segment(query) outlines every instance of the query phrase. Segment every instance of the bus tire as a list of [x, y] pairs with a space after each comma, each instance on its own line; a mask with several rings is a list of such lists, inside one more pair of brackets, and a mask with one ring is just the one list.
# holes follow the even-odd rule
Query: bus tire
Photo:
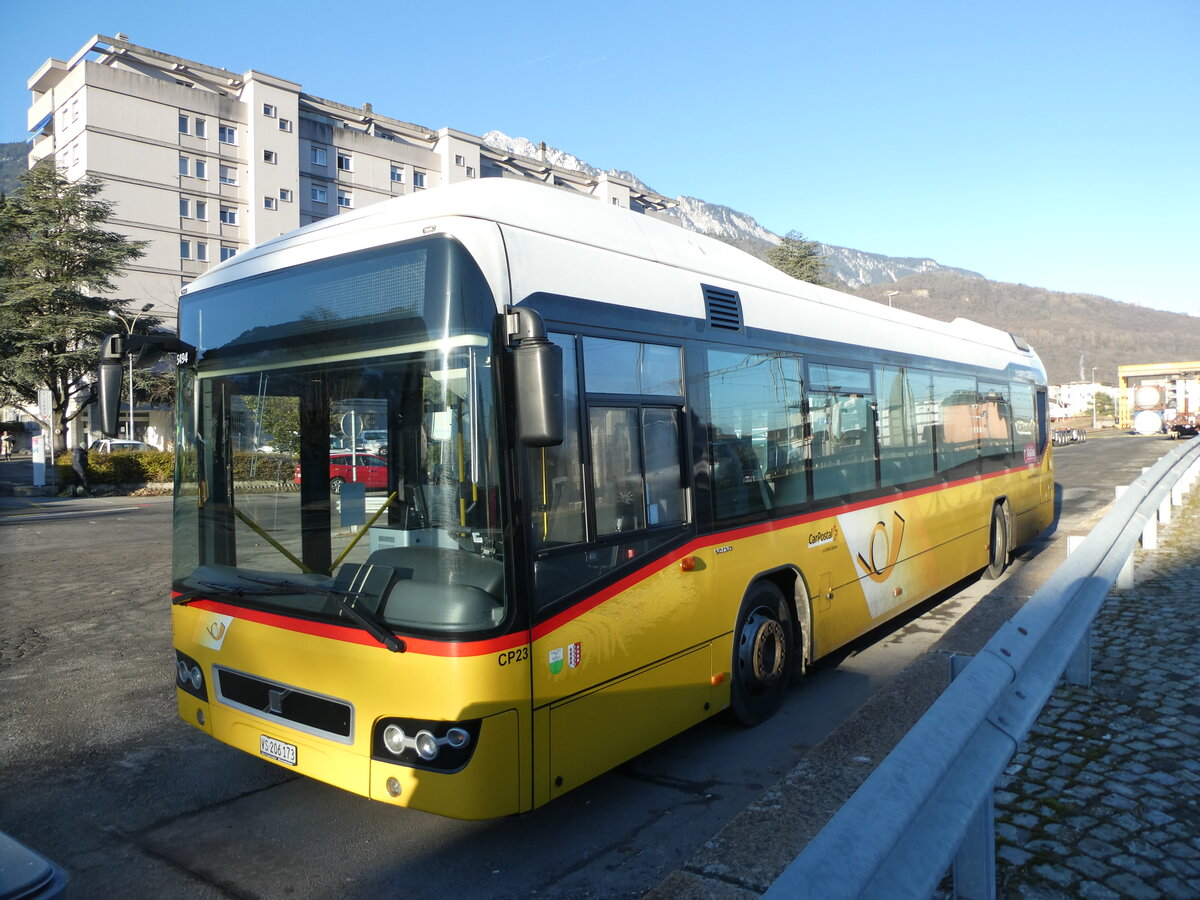
[[743, 600], [736, 621], [732, 662], [731, 705], [734, 716], [744, 725], [751, 726], [770, 718], [780, 707], [789, 682], [795, 654], [795, 642], [791, 610], [784, 596], [777, 586], [768, 581], [759, 581], [750, 587]]
[[1009, 561], [1009, 536], [1008, 519], [1003, 503], [997, 503], [993, 509], [989, 533], [989, 563], [983, 574], [985, 580], [997, 580], [1007, 568]]

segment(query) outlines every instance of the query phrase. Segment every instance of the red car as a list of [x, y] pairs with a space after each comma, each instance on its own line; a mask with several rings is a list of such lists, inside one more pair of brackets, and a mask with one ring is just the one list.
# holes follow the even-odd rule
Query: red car
[[[336, 451], [330, 454], [330, 491], [335, 494], [340, 493], [341, 487], [346, 482], [364, 483], [368, 490], [386, 489], [388, 485], [387, 459], [376, 454], [361, 452], [353, 455], [349, 452]], [[301, 471], [298, 465], [293, 479], [296, 484], [301, 484]]]

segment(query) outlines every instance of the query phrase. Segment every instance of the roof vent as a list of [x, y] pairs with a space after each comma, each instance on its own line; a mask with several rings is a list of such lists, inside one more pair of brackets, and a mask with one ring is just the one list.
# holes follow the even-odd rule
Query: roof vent
[[1020, 350], [1026, 352], [1030, 352], [1032, 349], [1030, 345], [1022, 338], [1016, 334], [1010, 333], [1010, 336], [1013, 341], [1015, 346]]
[[708, 324], [712, 328], [733, 331], [742, 331], [742, 312], [739, 294], [735, 291], [715, 287], [708, 285], [702, 285], [705, 301]]

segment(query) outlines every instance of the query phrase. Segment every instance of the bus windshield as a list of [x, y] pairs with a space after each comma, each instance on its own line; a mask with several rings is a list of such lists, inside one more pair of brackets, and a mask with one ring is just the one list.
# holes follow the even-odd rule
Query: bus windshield
[[[181, 370], [178, 420], [174, 587], [182, 598], [202, 597], [348, 622], [362, 616], [385, 629], [431, 634], [483, 632], [500, 626], [506, 617], [494, 385], [490, 347], [494, 304], [470, 258], [457, 245], [438, 240], [360, 255], [356, 265], [317, 263], [201, 292], [181, 310], [181, 330], [198, 344], [197, 367]], [[390, 307], [379, 304], [368, 322], [336, 316], [343, 293], [361, 288], [364, 272], [391, 289]], [[320, 320], [287, 314], [320, 295], [326, 314]], [[206, 347], [203, 323], [216, 321], [227, 340]], [[357, 295], [352, 308], [361, 312], [368, 298]]]

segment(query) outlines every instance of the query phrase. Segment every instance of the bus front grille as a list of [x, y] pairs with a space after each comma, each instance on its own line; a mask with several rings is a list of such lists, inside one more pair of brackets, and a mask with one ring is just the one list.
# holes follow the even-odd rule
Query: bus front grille
[[307, 733], [344, 743], [352, 743], [354, 713], [353, 706], [345, 701], [308, 692], [291, 686], [265, 680], [254, 676], [218, 666], [214, 668], [218, 699], [227, 705], [264, 719], [282, 724]]

